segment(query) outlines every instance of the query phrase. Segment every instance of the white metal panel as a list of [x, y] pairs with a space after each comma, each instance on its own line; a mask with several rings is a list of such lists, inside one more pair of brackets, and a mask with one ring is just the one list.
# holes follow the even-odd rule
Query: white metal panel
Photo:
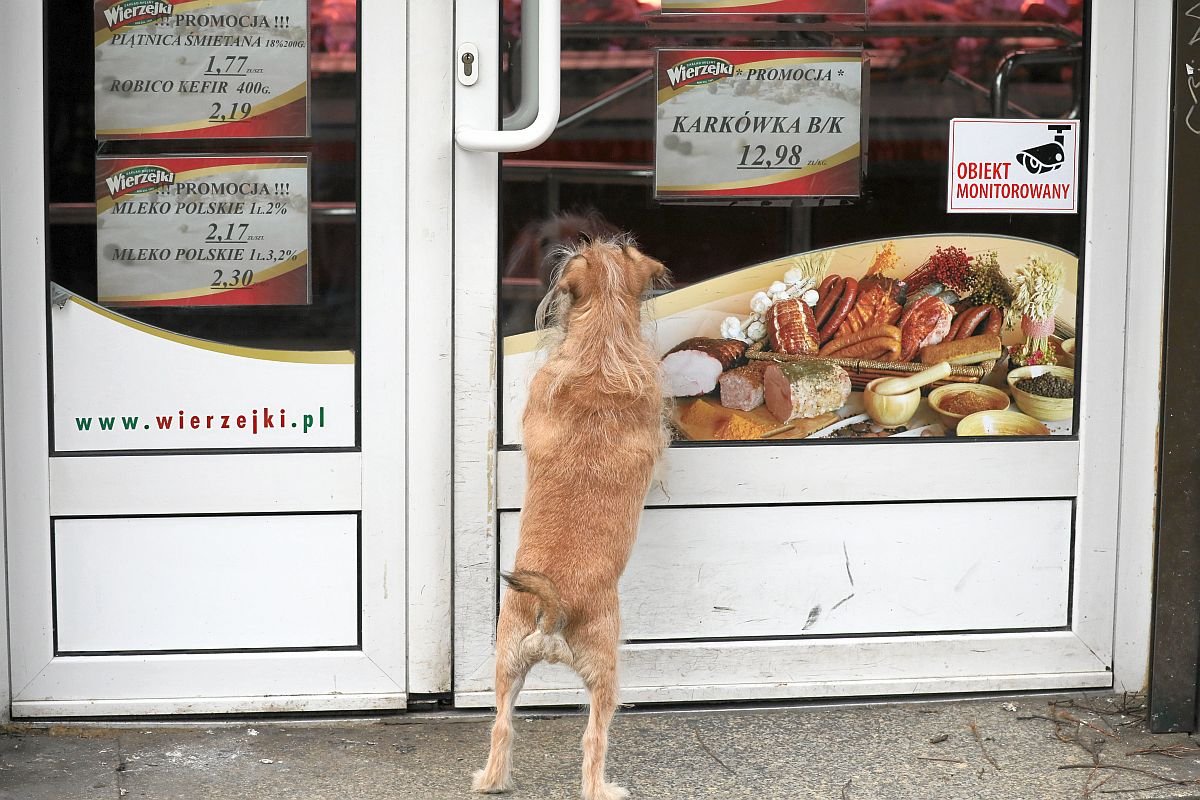
[[[619, 668], [623, 702], [711, 701], [746, 698], [834, 697], [970, 690], [982, 691], [1111, 685], [1111, 673], [1071, 631], [1040, 632], [736, 642], [633, 643], [623, 646]], [[560, 665], [542, 664], [531, 670], [520, 701], [524, 704], [579, 702], [584, 698], [576, 675]], [[492, 661], [485, 661], [464, 677], [456, 699], [460, 705], [490, 705]]]
[[1131, 125], [1133, 106], [1133, 52], [1129, 36], [1134, 27], [1134, 3], [1093, 4], [1091, 20], [1090, 98], [1087, 132], [1087, 194], [1085, 204], [1083, 307], [1077, 338], [1078, 413], [1081, 436], [1077, 550], [1073, 629], [1106, 665], [1112, 662], [1115, 612], [1117, 532], [1122, 427], [1124, 408], [1125, 335], [1120, 321], [1126, 316], [1125, 299], [1129, 276]]
[[[10, 653], [7, 626], [8, 620], [6, 543], [7, 531], [4, 518], [0, 514], [0, 622], [0, 678], [0, 725], [11, 721], [11, 699], [12, 693], [8, 666]], [[3, 453], [3, 384], [0, 380], [0, 453]], [[0, 497], [3, 497], [4, 479], [4, 464], [0, 458]], [[0, 174], [0, 197], [3, 197], [5, 178]], [[0, 248], [0, 272], [3, 272], [2, 248]], [[0, 229], [0, 240], [4, 237]]]
[[[323, 698], [320, 707], [305, 710], [326, 710], [372, 708], [403, 708], [406, 698], [393, 679], [365, 654], [353, 651], [62, 657], [55, 659], [13, 699], [14, 716], [31, 716], [205, 713], [223, 711], [247, 713], [301, 710], [290, 698]], [[130, 681], [140, 689], [134, 694], [127, 689]]]
[[[796, 699], [850, 699], [868, 697], [958, 693], [985, 693], [1108, 688], [1112, 682], [1110, 672], [1093, 672], [1026, 674], [1020, 675], [949, 677], [785, 683], [777, 682], [697, 685], [623, 686], [618, 694], [622, 704], [678, 703], [719, 703], [752, 698], [759, 701], [776, 701]], [[542, 689], [524, 688], [517, 704], [521, 707], [572, 706], [585, 705], [589, 702], [587, 692], [581, 688]], [[454, 696], [458, 708], [490, 708], [495, 706], [494, 692], [461, 692]]]
[[358, 642], [358, 515], [321, 515], [60, 519], [54, 526], [57, 646], [59, 652], [91, 652], [241, 649], [356, 646]]
[[[1072, 505], [1070, 501], [1015, 501], [861, 506], [739, 507], [646, 510], [634, 552], [621, 583], [625, 639], [725, 638], [1061, 627], [1068, 623]], [[501, 513], [501, 568], [511, 569], [517, 545], [519, 513]], [[580, 535], [587, 536], [586, 521], [581, 520]]]
[[[408, 119], [408, 105], [400, 99], [409, 85], [409, 75], [420, 81], [424, 76], [407, 71], [408, 0], [363, 0], [359, 9], [361, 112], [360, 154], [361, 320], [362, 579], [362, 644], [364, 653], [395, 682], [391, 691], [404, 692], [406, 683], [406, 587], [407, 497], [404, 489], [409, 473], [405, 457], [408, 371], [405, 360], [409, 262], [404, 260], [408, 233], [403, 221], [407, 212], [407, 152], [401, 141]], [[364, 685], [352, 691], [370, 691]]]
[[[1113, 663], [1115, 687], [1132, 693], [1147, 688], [1149, 666], [1158, 460], [1158, 423], [1160, 416], [1165, 272], [1168, 165], [1166, 158], [1134, 158], [1129, 199], [1138, 223], [1130, 226], [1129, 265], [1138, 265], [1128, 283], [1125, 314], [1126, 364], [1122, 437], [1116, 611]], [[1133, 153], [1169, 153], [1171, 87], [1172, 7], [1165, 3], [1138, 3], [1134, 45]]]
[[[275, 511], [285, 512], [352, 511], [362, 508], [362, 454], [353, 452], [321, 454], [285, 453], [256, 457], [243, 454], [57, 457], [50, 460], [51, 510], [52, 516], [233, 513]], [[197, 491], [196, 476], [208, 472], [220, 476], [219, 483], [211, 485], [208, 491]], [[286, 492], [281, 484], [286, 475]]]
[[452, 407], [447, 398], [453, 397], [452, 370], [453, 244], [453, 118], [452, 87], [454, 72], [453, 3], [424, 3], [409, 21], [408, 74], [429, 77], [409, 83], [409, 105], [421, 112], [410, 119], [407, 132], [408, 172], [408, 264], [420, 265], [408, 273], [409, 306], [406, 355], [409, 373], [421, 377], [415, 391], [408, 392], [408, 528], [419, 533], [408, 541], [408, 684], [410, 692], [443, 692], [451, 689], [452, 629]]
[[42, 6], [22, 3], [8, 9], [10, 23], [26, 33], [27, 41], [20, 47], [0, 48], [0, 69], [7, 79], [0, 83], [0, 101], [5, 107], [26, 109], [22, 115], [4, 115], [0, 120], [0, 172], [8, 187], [0, 211], [0, 294], [3, 300], [2, 329], [4, 404], [4, 455], [6, 482], [6, 513], [12, 690], [15, 697], [52, 658], [48, 461], [48, 430], [45, 261], [45, 179], [41, 154], [44, 147]]
[[118, 716], [156, 716], [277, 713], [286, 714], [309, 714], [327, 712], [371, 712], [392, 711], [405, 706], [406, 694], [394, 692], [374, 694], [357, 692], [352, 694], [273, 695], [268, 699], [259, 696], [142, 698], [122, 700], [66, 700], [22, 701], [14, 704], [15, 713], [20, 717], [39, 718]]
[[[455, 147], [454, 152], [454, 301], [453, 307], [454, 473], [454, 668], [456, 688], [460, 677], [488, 657], [496, 619], [497, 545], [496, 522], [497, 340], [498, 158], [495, 153], [471, 152]], [[455, 124], [479, 128], [494, 125], [499, 116], [499, 20], [495, 3], [485, 0], [456, 1], [454, 40], [479, 44], [478, 81], [470, 87], [456, 89], [448, 81], [446, 89], [453, 92]]]
[[[670, 449], [657, 471], [646, 502], [651, 506], [769, 503], [872, 502], [919, 500], [1074, 496], [1077, 490], [1079, 442], [1058, 437], [1020, 442], [1001, 440], [973, 443], [914, 440], [874, 443], [685, 446]], [[499, 451], [499, 509], [520, 509], [525, 491], [524, 457], [520, 450]]]

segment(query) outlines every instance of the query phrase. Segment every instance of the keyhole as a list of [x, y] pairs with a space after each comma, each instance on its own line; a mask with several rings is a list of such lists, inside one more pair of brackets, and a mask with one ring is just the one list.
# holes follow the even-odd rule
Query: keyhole
[[473, 72], [473, 64], [475, 57], [472, 53], [468, 52], [462, 54], [461, 58], [463, 66], [463, 73], [465, 77], [471, 77]]

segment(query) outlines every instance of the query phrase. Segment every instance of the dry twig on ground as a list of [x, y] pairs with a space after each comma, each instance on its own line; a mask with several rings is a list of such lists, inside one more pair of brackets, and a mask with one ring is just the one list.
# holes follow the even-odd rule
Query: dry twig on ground
[[988, 752], [984, 744], [983, 738], [979, 730], [975, 720], [971, 720], [968, 726], [972, 733], [984, 757], [992, 767], [998, 771], [1000, 770], [999, 766], [992, 756]]
[[1200, 753], [1196, 744], [1191, 744], [1180, 742], [1161, 746], [1153, 746], [1143, 749], [1126, 752], [1125, 756], [1148, 755], [1161, 755], [1177, 759], [1182, 759], [1186, 757]]

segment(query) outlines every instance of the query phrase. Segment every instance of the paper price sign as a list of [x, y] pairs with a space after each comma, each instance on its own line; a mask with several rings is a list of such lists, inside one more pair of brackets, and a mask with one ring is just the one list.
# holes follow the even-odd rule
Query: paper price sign
[[655, 191], [659, 200], [707, 199], [716, 200], [823, 197], [850, 198], [859, 196], [862, 181], [864, 58], [859, 50], [661, 50], [658, 54]]
[[308, 0], [94, 0], [95, 63], [95, 126], [97, 139], [300, 137], [308, 136]]
[[738, 14], [849, 14], [866, 15], [866, 0], [662, 0], [662, 12]]
[[250, 305], [306, 304], [310, 302], [309, 257], [309, 165], [308, 156], [230, 156], [152, 157], [106, 157], [97, 160], [97, 242], [99, 302], [111, 306]]

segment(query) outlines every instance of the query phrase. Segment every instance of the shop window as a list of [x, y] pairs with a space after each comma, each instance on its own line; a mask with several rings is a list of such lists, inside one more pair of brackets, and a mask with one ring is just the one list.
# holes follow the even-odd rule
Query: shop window
[[[353, 364], [337, 377], [348, 405], [337, 410], [346, 427], [336, 439], [317, 446], [357, 444], [356, 356], [360, 340], [359, 198], [359, 92], [356, 0], [315, 0], [290, 6], [310, 10], [307, 25], [289, 16], [256, 16], [262, 8], [202, 3], [172, 9], [164, 19], [119, 28], [104, 15], [115, 3], [99, 0], [92, 17], [69, 4], [45, 3], [47, 40], [46, 95], [47, 275], [51, 300], [61, 308], [68, 295], [96, 305], [111, 319], [153, 336], [177, 336], [209, 352], [248, 354], [273, 362]], [[55, 447], [61, 451], [66, 440], [62, 429], [84, 426], [89, 407], [99, 416], [134, 412], [105, 406], [103, 386], [64, 390], [66, 361], [95, 359], [54, 340]], [[116, 182], [129, 179], [122, 169], [165, 164], [175, 185], [148, 196], [161, 210], [105, 217], [105, 210], [138, 209], [117, 199]], [[162, 366], [143, 353], [127, 353], [113, 382], [158, 384], [173, 379], [145, 374]], [[190, 91], [210, 95], [196, 121], [160, 124], [155, 115]], [[302, 442], [232, 437], [173, 443], [174, 448], [305, 447]], [[284, 399], [247, 390], [232, 415], [277, 412]], [[107, 445], [96, 439], [66, 449], [165, 449], [147, 433], [137, 442]], [[181, 382], [168, 407], [140, 412], [179, 413], [185, 425], [194, 411], [177, 405], [192, 396]], [[273, 43], [230, 48], [226, 38], [272, 36]], [[203, 125], [227, 129], [232, 122], [248, 123], [237, 137], [204, 133]], [[193, 36], [211, 44], [211, 53], [170, 38]], [[137, 81], [147, 71], [163, 85], [144, 91]], [[145, 218], [157, 212], [157, 221], [180, 235], [161, 235]], [[282, 67], [278, 54], [286, 51], [299, 61]], [[66, 318], [51, 314], [52, 338]], [[277, 124], [268, 120], [271, 111], [291, 121]], [[225, 95], [213, 94], [214, 84], [229, 85]], [[196, 409], [201, 418], [225, 408]], [[154, 74], [155, 57], [170, 65]], [[232, 22], [212, 21], [232, 9]], [[80, 412], [56, 408], [77, 401]], [[213, 374], [209, 382], [240, 380]]]
[[[674, 291], [657, 301], [659, 346], [664, 353], [688, 337], [739, 336], [751, 344], [750, 363], [766, 369], [779, 345], [750, 324], [781, 296], [788, 275], [812, 277], [818, 290], [833, 275], [891, 295], [902, 315], [925, 293], [939, 297], [939, 320], [896, 352], [885, 345], [843, 353], [837, 380], [854, 392], [800, 419], [764, 407], [750, 412], [722, 405], [719, 384], [677, 398], [677, 441], [892, 438], [953, 436], [960, 417], [921, 401], [917, 413], [902, 424], [867, 412], [861, 390], [872, 377], [912, 374], [921, 360], [965, 359], [972, 370], [954, 369], [949, 406], [957, 411], [1012, 410], [1035, 418], [1016, 421], [1015, 435], [1075, 435], [1073, 348], [1081, 286], [1083, 158], [1071, 186], [1075, 213], [947, 213], [950, 120], [968, 118], [1078, 121], [1076, 143], [1086, 142], [1086, 3], [1081, 0], [986, 0], [940, 3], [870, 0], [868, 28], [846, 19], [818, 24], [800, 17], [660, 15], [657, 1], [619, 0], [601, 3], [564, 1], [561, 122], [551, 139], [533, 151], [503, 157], [501, 211], [501, 334], [507, 338], [505, 369], [521, 370], [520, 356], [537, 348], [531, 332], [536, 305], [548, 289], [555, 245], [579, 237], [630, 231], [645, 251], [665, 261], [674, 276]], [[864, 176], [859, 196], [702, 204], [655, 197], [656, 59], [663, 51], [827, 50], [860, 48], [870, 67], [862, 100]], [[502, 102], [509, 111], [520, 101], [521, 2], [510, 0], [504, 5], [504, 29], [509, 42]], [[970, 317], [973, 336], [999, 328], [997, 346], [932, 349]], [[1012, 390], [1008, 371], [1023, 366], [1064, 368], [1021, 385], [1033, 395]], [[999, 429], [992, 418], [959, 432], [960, 436], [986, 435]], [[511, 374], [505, 377], [507, 403], [520, 394]], [[704, 285], [706, 301], [688, 301], [690, 288]], [[1036, 303], [1020, 287], [1040, 281]], [[687, 377], [688, 359], [678, 358], [677, 376]], [[840, 323], [826, 343], [853, 329]], [[973, 309], [997, 304], [994, 317]], [[742, 355], [721, 365], [726, 370], [746, 359]], [[505, 430], [504, 442], [516, 443], [516, 431]], [[744, 378], [758, 386], [762, 374]]]

